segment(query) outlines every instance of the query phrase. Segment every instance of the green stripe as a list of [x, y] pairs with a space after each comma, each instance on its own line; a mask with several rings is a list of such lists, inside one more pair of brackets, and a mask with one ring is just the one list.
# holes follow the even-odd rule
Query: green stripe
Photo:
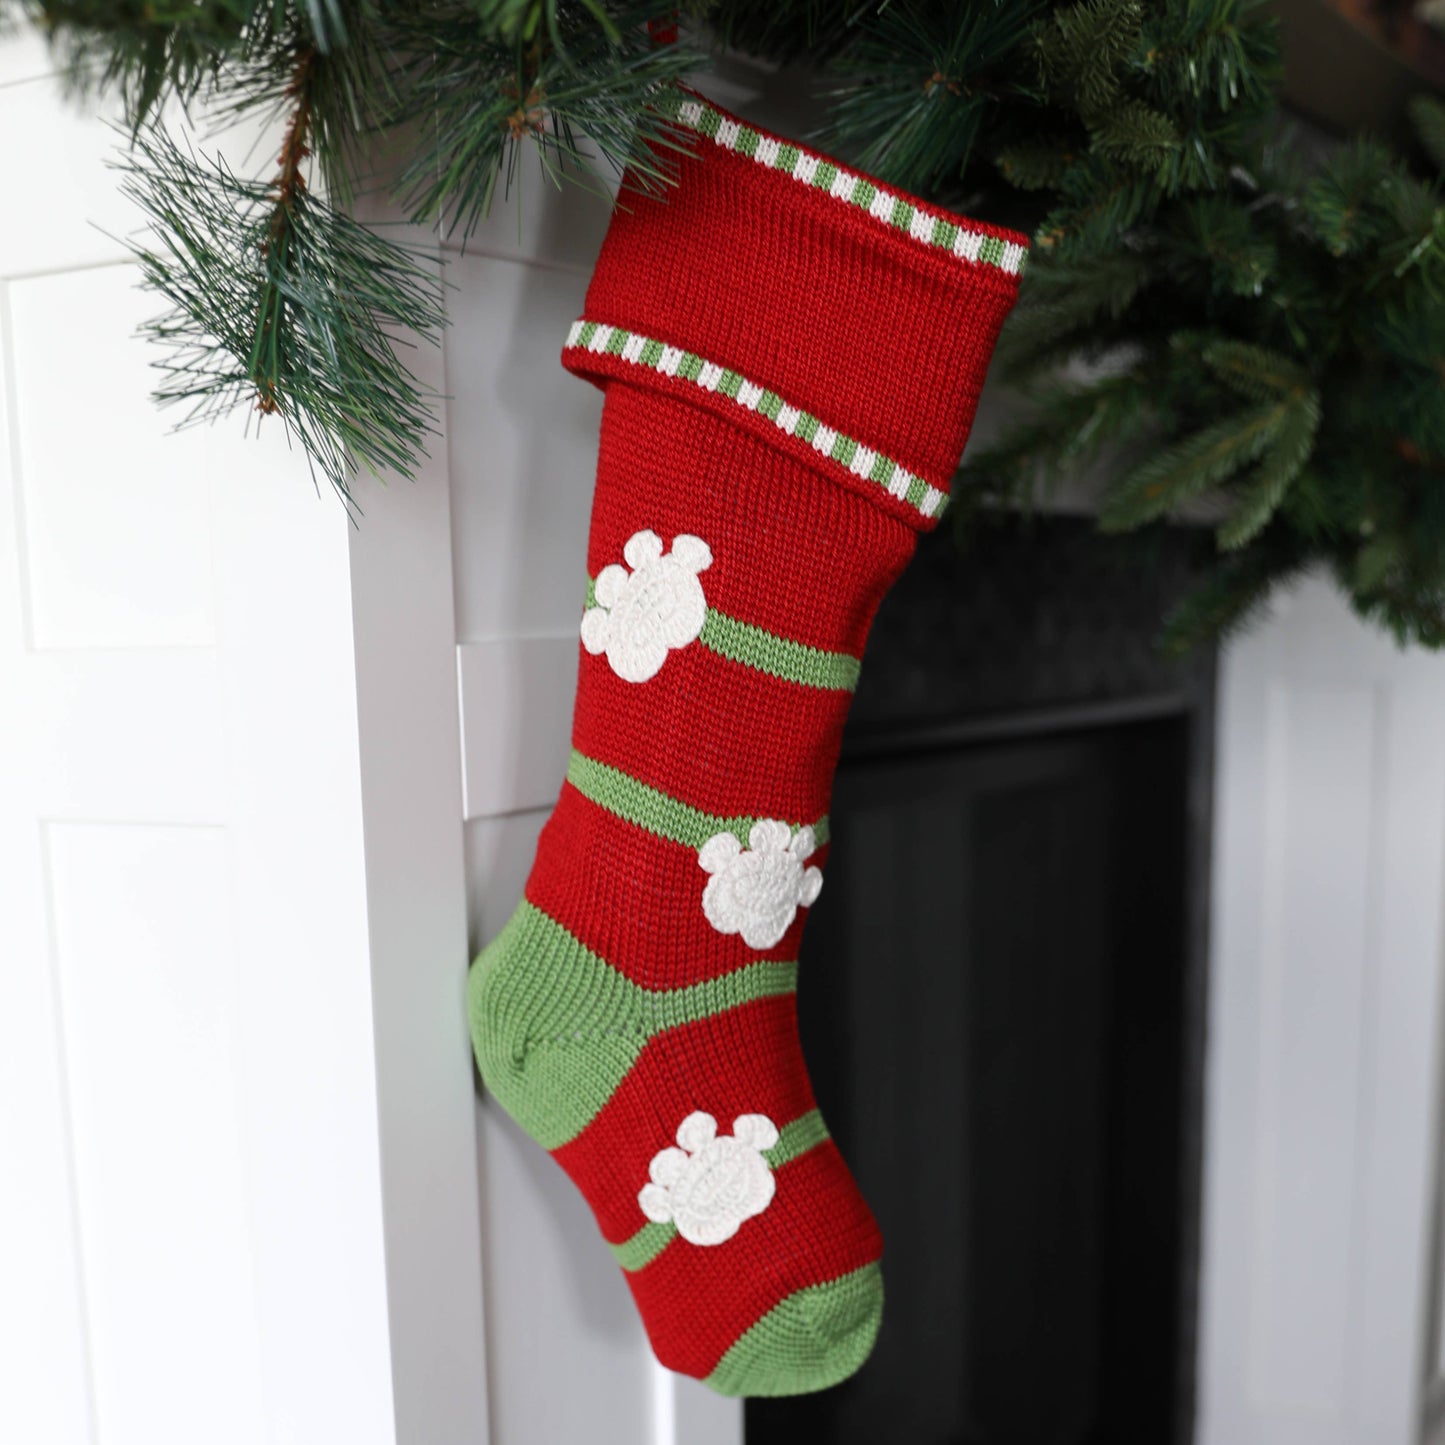
[[635, 1273], [651, 1263], [677, 1235], [676, 1225], [669, 1223], [649, 1222], [623, 1243], [609, 1245], [622, 1270]]
[[819, 1111], [815, 1109], [782, 1127], [779, 1140], [764, 1156], [774, 1170], [778, 1169], [820, 1144], [830, 1137]]
[[[686, 1026], [762, 999], [788, 995], [796, 990], [797, 966], [792, 962], [755, 961], [718, 977], [675, 990], [649, 990], [627, 978], [541, 910], [524, 900], [500, 935], [478, 957], [469, 975], [468, 1002], [473, 1043], [484, 1081], [506, 1110], [546, 1149], [555, 1149], [579, 1135], [607, 1102], [649, 1040], [670, 1029]], [[536, 987], [539, 976], [548, 979], [545, 991]]]
[[720, 976], [675, 990], [659, 991], [641, 991], [641, 1016], [649, 1036], [696, 1022], [765, 998], [785, 996], [796, 992], [798, 965], [794, 962], [755, 961]]
[[[620, 770], [587, 757], [574, 749], [568, 764], [567, 781], [591, 801], [620, 818], [633, 823], [662, 838], [696, 850], [718, 833], [730, 832], [746, 846], [751, 828], [758, 819], [751, 816], [720, 817], [704, 812], [630, 777]], [[812, 824], [816, 842], [820, 847], [829, 840], [828, 819], [826, 815]], [[792, 823], [795, 833], [802, 824]]]
[[832, 1281], [798, 1290], [786, 1297], [735, 1341], [704, 1383], [724, 1395], [770, 1396], [806, 1393], [826, 1388], [853, 1373], [865, 1361], [876, 1339], [883, 1308], [883, 1287], [880, 1265], [874, 1262]]
[[[793, 641], [709, 608], [698, 641], [715, 654], [784, 681], [825, 690], [855, 691], [861, 670], [861, 661], [850, 654], [826, 650]], [[595, 579], [587, 578], [584, 609], [596, 606]]]
[[816, 648], [778, 636], [752, 624], [745, 623], [709, 608], [700, 638], [701, 643], [714, 653], [784, 681], [821, 689], [851, 691], [856, 689], [861, 667], [860, 661], [849, 654]]
[[[776, 1170], [822, 1142], [829, 1137], [819, 1112], [815, 1109], [783, 1126], [778, 1143], [763, 1154], [771, 1168]], [[674, 1225], [649, 1222], [627, 1240], [609, 1246], [621, 1267], [628, 1272], [637, 1272], [653, 1261], [678, 1233]]]

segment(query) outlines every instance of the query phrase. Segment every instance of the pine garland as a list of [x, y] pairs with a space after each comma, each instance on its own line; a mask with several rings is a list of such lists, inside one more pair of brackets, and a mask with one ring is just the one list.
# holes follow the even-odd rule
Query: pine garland
[[[679, 7], [636, 0], [0, 0], [47, 32], [77, 88], [118, 93], [130, 133], [121, 181], [153, 224], [139, 257], [145, 280], [170, 306], [147, 330], [162, 349], [160, 396], [199, 421], [242, 407], [278, 417], [348, 503], [356, 468], [412, 474], [433, 424], [431, 399], [397, 355], [401, 335], [436, 341], [445, 315], [431, 264], [349, 217], [349, 201], [380, 136], [404, 134], [407, 159], [390, 185], [407, 218], [467, 237], [531, 154], [549, 178], [596, 184], [598, 172], [654, 160], [671, 141], [662, 94], [707, 57], [702, 41], [814, 67], [827, 121], [817, 141], [899, 186], [1033, 230], [1036, 251], [1000, 355], [1000, 369], [1028, 401], [1028, 414], [964, 468], [959, 519], [1001, 500], [1029, 502], [1056, 478], [1101, 470], [1100, 525], [1111, 531], [1147, 531], [1202, 505], [1215, 520], [1215, 558], [1206, 585], [1167, 622], [1166, 640], [1182, 647], [1240, 624], [1282, 579], [1323, 564], [1361, 611], [1406, 641], [1445, 646], [1445, 106], [1417, 96], [1403, 150], [1363, 137], [1325, 156], [1295, 136], [1279, 107], [1279, 38], [1260, 0], [979, 0], [694, 0], [682, 6], [685, 43], [657, 44]], [[273, 169], [250, 178], [177, 144], [158, 119], [169, 104], [281, 116], [284, 140]]]

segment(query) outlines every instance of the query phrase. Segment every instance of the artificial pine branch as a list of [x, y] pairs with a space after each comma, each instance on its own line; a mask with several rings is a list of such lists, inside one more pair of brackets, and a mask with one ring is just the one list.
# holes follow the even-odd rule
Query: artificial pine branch
[[793, 0], [787, 4], [776, 0], [686, 0], [681, 9], [690, 19], [711, 29], [719, 46], [739, 50], [783, 65], [804, 60], [814, 65], [831, 58], [856, 35], [859, 22], [887, 7], [878, 0]]
[[897, 0], [854, 21], [854, 33], [831, 65], [830, 120], [822, 141], [829, 147], [847, 152], [866, 170], [878, 172], [907, 189], [936, 192], [958, 183], [991, 111], [1002, 102], [1038, 92], [1028, 75], [1011, 63], [1026, 40], [1038, 7], [1025, 3], [952, 6], [924, 3], [920, 0]]
[[1306, 551], [1287, 536], [1230, 554], [1201, 585], [1174, 607], [1165, 619], [1161, 634], [1161, 647], [1166, 654], [1178, 656], [1242, 630], [1260, 612], [1275, 588], [1299, 575], [1310, 560]]
[[659, 153], [676, 143], [661, 101], [671, 85], [699, 64], [699, 54], [684, 45], [655, 46], [645, 25], [659, 11], [656, 3], [617, 7], [603, 27], [590, 5], [549, 4], [547, 24], [532, 38], [491, 38], [479, 28], [471, 0], [441, 0], [422, 11], [399, 13], [387, 27], [393, 53], [401, 57], [399, 85], [406, 97], [391, 121], [408, 126], [413, 146], [396, 187], [412, 220], [469, 237], [491, 208], [499, 183], [509, 189], [516, 182], [523, 154], [534, 154], [548, 180], [589, 179], [601, 189], [600, 171], [619, 173], [629, 162], [643, 179], [665, 181]]
[[412, 476], [433, 427], [428, 396], [396, 353], [413, 336], [435, 344], [445, 317], [438, 283], [426, 260], [384, 239], [321, 199], [305, 182], [305, 57], [298, 57], [295, 104], [273, 181], [257, 182], [238, 177], [225, 164], [182, 149], [162, 130], [143, 131], [121, 166], [124, 188], [153, 224], [149, 244], [134, 247], [145, 285], [169, 302], [170, 309], [142, 329], [160, 347], [158, 401], [186, 408], [181, 426], [208, 422], [244, 407], [277, 418], [348, 505], [353, 504], [351, 480], [358, 466]]
[[1283, 504], [1290, 488], [1302, 470], [1313, 449], [1321, 417], [1319, 398], [1311, 388], [1287, 407], [1273, 442], [1258, 466], [1245, 478], [1232, 514], [1217, 530], [1216, 537], [1221, 551], [1236, 551], [1254, 540], [1270, 522]]
[[1230, 479], [1245, 466], [1257, 460], [1278, 437], [1290, 410], [1285, 402], [1271, 402], [1228, 417], [1158, 451], [1116, 481], [1100, 514], [1100, 524], [1106, 532], [1133, 530]]
[[127, 124], [135, 131], [173, 97], [184, 104], [218, 77], [226, 59], [240, 51], [255, 0], [22, 0], [19, 9], [50, 40], [71, 89], [84, 98], [109, 91], [119, 94]]
[[[968, 460], [962, 493], [1019, 500], [1088, 464], [1101, 472], [1107, 525], [1159, 527], [1186, 498], [1209, 493], [1225, 515], [1208, 584], [1167, 626], [1171, 645], [1238, 624], [1279, 581], [1312, 564], [1328, 567], [1360, 611], [1406, 639], [1445, 646], [1445, 108], [1431, 99], [1412, 104], [1421, 146], [1412, 159], [1363, 140], [1323, 161], [1281, 122], [1276, 28], [1261, 0], [720, 0], [685, 0], [684, 15], [773, 62], [810, 61], [831, 106], [824, 142], [895, 185], [1033, 230], [1036, 242], [1020, 303], [1002, 337], [1001, 366], [1032, 403], [1028, 418]], [[669, 85], [700, 58], [695, 50], [651, 44], [646, 23], [672, 19], [675, 5], [628, 0], [3, 0], [42, 25], [83, 84], [119, 89], [136, 136], [124, 179], [155, 226], [142, 274], [173, 306], [148, 330], [165, 347], [163, 395], [208, 418], [237, 405], [278, 416], [345, 496], [353, 465], [410, 471], [429, 427], [428, 401], [396, 354], [402, 332], [434, 338], [443, 317], [433, 274], [345, 214], [365, 154], [387, 132], [406, 138], [399, 198], [413, 217], [468, 233], [530, 155], [554, 181], [633, 163], [665, 185]], [[277, 116], [287, 136], [275, 174], [250, 179], [174, 145], [152, 122], [166, 102]], [[1078, 360], [1106, 365], [1076, 381]]]

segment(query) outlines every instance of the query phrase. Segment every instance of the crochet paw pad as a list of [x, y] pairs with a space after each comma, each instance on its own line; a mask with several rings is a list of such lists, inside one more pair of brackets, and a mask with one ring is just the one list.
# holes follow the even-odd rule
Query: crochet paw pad
[[742, 1222], [766, 1210], [774, 1195], [776, 1182], [763, 1152], [778, 1143], [779, 1131], [770, 1119], [757, 1113], [735, 1117], [732, 1136], [718, 1136], [715, 1117], [699, 1110], [683, 1120], [676, 1133], [676, 1146], [659, 1151], [650, 1162], [650, 1182], [639, 1191], [638, 1202], [645, 1217], [656, 1223], [673, 1223], [684, 1240], [707, 1247], [725, 1242], [736, 1234]]
[[708, 605], [697, 575], [712, 565], [712, 550], [699, 538], [685, 533], [674, 537], [671, 553], [664, 553], [661, 538], [649, 529], [635, 533], [622, 550], [627, 567], [611, 563], [600, 571], [594, 587], [595, 605], [584, 612], [580, 636], [589, 654], [605, 654], [614, 672], [628, 682], [641, 683], [657, 674], [671, 649], [684, 647], [700, 636]]
[[812, 828], [804, 825], [795, 835], [785, 822], [764, 819], [753, 824], [746, 850], [731, 832], [718, 833], [707, 840], [697, 855], [700, 866], [712, 876], [704, 888], [702, 906], [709, 923], [722, 934], [740, 934], [750, 949], [766, 949], [780, 942], [799, 906], [811, 906], [821, 892], [822, 875], [818, 867], [803, 867], [817, 846]]

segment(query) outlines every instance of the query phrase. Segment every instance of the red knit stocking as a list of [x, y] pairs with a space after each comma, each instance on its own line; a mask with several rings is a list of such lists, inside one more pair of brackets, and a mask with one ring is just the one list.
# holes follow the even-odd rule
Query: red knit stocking
[[579, 322], [567, 338], [563, 364], [605, 388], [571, 764], [517, 914], [472, 968], [471, 1013], [477, 1058], [490, 1090], [576, 1181], [626, 1272], [659, 1359], [730, 1394], [780, 1394], [823, 1388], [854, 1370], [870, 1350], [881, 1313], [880, 1235], [817, 1111], [797, 1039], [794, 995], [799, 934], [826, 870], [829, 789], [866, 635], [878, 602], [943, 509], [998, 330], [1016, 294], [1023, 238], [935, 211], [684, 95], [678, 117], [693, 139], [674, 188], [657, 200], [626, 184]]

